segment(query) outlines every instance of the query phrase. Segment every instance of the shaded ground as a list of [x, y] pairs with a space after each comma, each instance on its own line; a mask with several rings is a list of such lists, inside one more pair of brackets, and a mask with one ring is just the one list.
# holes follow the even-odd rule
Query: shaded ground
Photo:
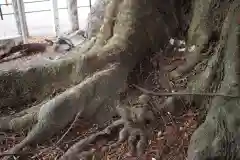
[[[160, 124], [164, 118], [165, 123], [164, 125], [155, 129], [153, 136], [151, 140], [149, 140], [149, 146], [146, 155], [147, 155], [146, 160], [161, 157], [162, 160], [168, 160], [172, 159], [183, 160], [186, 158], [188, 145], [193, 131], [197, 128], [198, 122], [198, 112], [188, 109], [177, 116], [169, 114], [166, 114], [159, 119]], [[52, 140], [44, 145], [38, 146], [37, 151], [32, 151], [33, 153], [37, 152], [38, 153], [24, 158], [26, 159], [47, 160], [53, 160], [63, 154], [73, 143], [86, 136], [97, 131], [97, 128], [92, 128], [88, 127], [88, 124], [82, 125], [81, 126], [77, 125], [75, 127], [64, 139], [61, 144], [57, 147], [52, 148], [51, 146], [58, 141], [61, 135], [52, 139]], [[10, 134], [7, 134], [3, 141], [1, 143], [1, 151], [5, 150], [13, 146], [18, 143], [25, 137], [24, 133], [14, 133]], [[128, 150], [126, 142], [117, 149], [111, 150], [105, 153], [105, 160], [113, 159], [111, 160], [120, 159], [131, 159], [125, 155]], [[134, 157], [130, 158], [134, 160]], [[97, 146], [94, 147], [97, 148]]]
[[[152, 125], [153, 129], [145, 159], [149, 159], [152, 160], [152, 158], [164, 160], [168, 160], [172, 159], [183, 160], [186, 158], [188, 145], [192, 134], [201, 120], [200, 114], [198, 109], [194, 109], [194, 107], [190, 106], [178, 107], [184, 109], [182, 110], [175, 109], [169, 105], [168, 108], [159, 111], [157, 122]], [[166, 92], [176, 91], [184, 88], [187, 81], [186, 77], [172, 82], [168, 77], [168, 73], [179, 65], [185, 62], [181, 52], [178, 51], [178, 48], [167, 46], [167, 49], [146, 57], [144, 61], [137, 65], [131, 74], [129, 80], [129, 85], [132, 83], [136, 83], [141, 86], [150, 90], [157, 91], [168, 91]], [[83, 124], [83, 120], [79, 120], [80, 124], [76, 123], [73, 128], [56, 147], [55, 145], [66, 131], [68, 127], [57, 136], [56, 136], [45, 144], [37, 147], [37, 150], [31, 152], [22, 159], [42, 159], [51, 160], [55, 159], [61, 155], [75, 142], [85, 137], [102, 129], [95, 126], [91, 126], [87, 123]], [[13, 146], [21, 141], [26, 136], [27, 130], [20, 133], [0, 133], [0, 142], [1, 140], [0, 151], [3, 151]], [[38, 59], [42, 59], [45, 57], [54, 56], [52, 55], [39, 53], [35, 55], [0, 64], [0, 68], [9, 67], [13, 67], [24, 68], [24, 64], [28, 61], [34, 64], [34, 59], [40, 63], [43, 63]], [[126, 153], [128, 149], [126, 142], [116, 149], [104, 152], [104, 156], [106, 160], [113, 159], [134, 159], [134, 157], [127, 157]], [[162, 106], [162, 103], [165, 97], [153, 97], [151, 103], [156, 106]], [[125, 94], [127, 100], [131, 101], [131, 92]], [[33, 39], [32, 42], [40, 42], [44, 39]], [[99, 146], [101, 146], [106, 142], [99, 142]], [[92, 147], [98, 149], [98, 144]], [[131, 86], [128, 91], [132, 91]]]

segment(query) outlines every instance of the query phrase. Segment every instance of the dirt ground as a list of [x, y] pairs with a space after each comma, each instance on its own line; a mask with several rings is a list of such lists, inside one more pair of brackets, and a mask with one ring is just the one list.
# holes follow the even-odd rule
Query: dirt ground
[[[38, 53], [34, 53], [30, 55], [26, 56], [21, 56], [21, 54], [17, 53], [5, 58], [1, 60], [0, 61], [0, 71], [7, 71], [11, 69], [15, 69], [24, 70], [34, 65], [34, 66], [41, 65], [48, 63], [53, 62], [59, 59], [64, 56], [65, 56], [65, 54], [53, 52], [40, 52]], [[46, 43], [45, 39], [53, 40], [55, 38], [53, 37], [31, 37], [28, 39], [28, 43]]]
[[[144, 159], [149, 160], [185, 160], [188, 146], [191, 135], [198, 126], [201, 120], [199, 110], [191, 106], [184, 106], [182, 110], [168, 111], [161, 111], [152, 127], [151, 139], [149, 141], [149, 145]], [[187, 78], [183, 78], [173, 82], [168, 77], [168, 73], [182, 63], [184, 63], [184, 59], [181, 51], [174, 51], [175, 49], [168, 51], [160, 51], [148, 57], [136, 67], [132, 74], [133, 78], [138, 81], [140, 86], [154, 91], [165, 91], [169, 92], [173, 91], [177, 91], [184, 87], [187, 82]], [[64, 130], [59, 135], [54, 137], [49, 141], [42, 145], [36, 146], [35, 150], [26, 151], [26, 155], [20, 159], [45, 160], [52, 160], [56, 159], [60, 156], [75, 142], [91, 134], [103, 129], [95, 125], [93, 126], [85, 122], [80, 119], [71, 131], [67, 135], [58, 146], [54, 146], [54, 145], [66, 131], [68, 127]], [[26, 136], [27, 130], [20, 133], [0, 133], [0, 150], [1, 152], [13, 146], [22, 140]], [[126, 159], [130, 160], [137, 159], [134, 157], [129, 157], [126, 155], [128, 148], [127, 143], [123, 143], [119, 148], [104, 152], [104, 160], [109, 160]], [[152, 97], [152, 103], [161, 107], [163, 100], [168, 97]], [[8, 67], [12, 65], [11, 63], [22, 63], [26, 60], [24, 59], [19, 60], [4, 62], [4, 66]], [[28, 42], [43, 42], [45, 37], [41, 38], [31, 38]], [[38, 54], [27, 58], [32, 64], [34, 60], [34, 56], [42, 57], [42, 54]], [[93, 147], [98, 150], [102, 142], [100, 142]], [[185, 105], [183, 103], [178, 105]], [[1, 68], [3, 64], [0, 64]]]

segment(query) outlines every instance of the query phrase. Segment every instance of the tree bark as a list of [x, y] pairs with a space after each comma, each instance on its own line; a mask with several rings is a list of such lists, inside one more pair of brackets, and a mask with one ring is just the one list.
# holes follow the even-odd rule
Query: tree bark
[[[239, 159], [239, 150], [237, 149], [239, 144], [239, 124], [237, 123], [239, 120], [238, 116], [239, 112], [239, 99], [227, 99], [216, 97], [211, 102], [209, 105], [209, 110], [204, 123], [196, 130], [191, 139], [189, 148], [188, 153], [190, 159], [204, 159], [208, 158], [227, 159]], [[234, 94], [239, 95], [239, 74], [238, 76], [239, 68], [239, 17], [240, 9], [239, 11], [240, 3], [237, 1], [233, 1], [229, 6], [228, 12], [225, 18], [225, 20], [221, 28], [222, 30], [218, 44], [219, 44], [215, 54], [219, 54], [218, 64], [219, 68], [217, 69], [224, 73], [223, 77], [222, 77], [216, 81], [221, 84], [218, 90], [219, 93]], [[215, 74], [219, 72], [215, 72], [211, 74]], [[230, 153], [228, 149], [232, 151]]]
[[86, 37], [89, 39], [97, 35], [96, 34], [98, 33], [102, 23], [103, 23], [104, 16], [106, 5], [107, 7], [108, 1], [106, 0], [96, 0], [92, 7], [91, 6], [90, 13], [88, 15], [86, 28], [85, 29], [86, 33]]
[[[13, 126], [17, 126], [16, 130], [27, 125], [32, 125], [23, 120], [22, 124], [16, 117], [21, 114], [23, 119], [29, 119], [36, 124], [25, 139], [8, 152], [15, 153], [27, 145], [39, 143], [58, 132], [73, 120], [75, 116], [79, 114], [86, 119], [96, 121], [106, 122], [113, 115], [106, 110], [99, 111], [99, 107], [104, 108], [110, 104], [119, 104], [119, 92], [121, 92], [129, 74], [137, 63], [141, 61], [146, 55], [155, 52], [164, 47], [171, 37], [177, 35], [177, 32], [185, 30], [188, 23], [185, 18], [191, 16], [191, 20], [187, 34], [186, 63], [179, 66], [169, 74], [173, 80], [186, 75], [190, 80], [184, 90], [191, 92], [216, 92], [228, 94], [239, 94], [239, 79], [238, 75], [239, 69], [239, 24], [238, 20], [240, 2], [236, 0], [229, 1], [225, 0], [194, 1], [176, 0], [155, 0], [151, 1], [129, 0], [110, 0], [103, 4], [104, 16], [97, 20], [103, 24], [92, 27], [98, 31], [96, 35], [90, 28], [89, 36], [91, 41], [81, 49], [77, 48], [62, 60], [26, 69], [10, 70], [7, 75], [3, 71], [0, 76], [1, 91], [4, 97], [0, 97], [1, 108], [8, 106], [17, 108], [21, 104], [29, 103], [32, 99], [38, 102], [42, 101], [51, 95], [54, 90], [60, 90], [60, 93], [45, 103], [36, 106], [32, 109], [23, 111], [11, 117], [5, 117], [4, 125], [0, 126], [2, 130], [7, 128], [14, 130]], [[188, 151], [188, 160], [202, 160], [210, 158], [228, 159], [233, 158], [240, 158], [237, 150], [239, 141], [239, 99], [219, 97], [207, 99], [194, 95], [189, 97], [183, 96], [187, 103], [194, 103], [199, 107], [208, 105], [209, 111], [204, 122], [193, 134]], [[122, 122], [118, 121], [105, 130], [80, 141], [66, 152], [61, 159], [78, 159], [86, 153], [93, 154], [87, 146], [100, 137], [111, 134], [112, 129], [123, 123], [124, 127], [119, 134], [119, 143], [126, 139], [125, 132], [129, 133], [129, 145], [139, 135], [140, 140], [136, 147], [141, 151], [147, 142], [144, 133], [142, 120], [136, 118], [136, 124], [140, 123], [140, 126], [129, 126], [133, 120], [125, 115], [120, 114]], [[200, 65], [203, 60], [207, 63], [198, 74], [191, 77], [187, 74]], [[192, 9], [190, 13], [186, 13], [181, 10], [192, 3]], [[170, 103], [176, 102], [177, 98], [173, 97], [170, 102], [164, 101]], [[194, 44], [195, 48], [192, 52], [189, 50]], [[146, 114], [145, 110], [139, 111]], [[124, 113], [128, 113], [123, 107]], [[116, 109], [112, 105], [111, 109]]]
[[[70, 88], [53, 98], [48, 102], [42, 105], [38, 114], [38, 122], [23, 141], [10, 150], [9, 153], [15, 153], [27, 145], [42, 142], [45, 138], [53, 135], [63, 128], [80, 112], [83, 117], [87, 119], [92, 119], [93, 114], [96, 118], [108, 112], [104, 111], [95, 114], [99, 107], [106, 107], [108, 103], [113, 104], [114, 100], [118, 97], [118, 91], [123, 88], [124, 83], [127, 79], [127, 75], [133, 68], [145, 55], [158, 50], [159, 46], [163, 46], [168, 41], [170, 34], [175, 34], [177, 27], [177, 23], [174, 18], [174, 13], [167, 13], [168, 22], [161, 21], [162, 14], [156, 6], [165, 6], [171, 8], [171, 3], [165, 0], [159, 1], [119, 0], [112, 1], [107, 5], [103, 23], [97, 35], [93, 46], [84, 53], [78, 53], [80, 52], [76, 47], [76, 53], [69, 54], [69, 57], [54, 63], [47, 64], [47, 66], [37, 66], [26, 70], [10, 71], [11, 75], [2, 73], [1, 80], [13, 78], [13, 81], [7, 81], [7, 85], [2, 85], [6, 93], [1, 102], [1, 107], [7, 106], [19, 106], [19, 102], [26, 103], [34, 97], [37, 97], [33, 99], [40, 101], [49, 95], [55, 89], [64, 89], [68, 87], [72, 84], [78, 84]], [[169, 27], [169, 33], [163, 32], [156, 34], [159, 28]], [[106, 117], [101, 117], [99, 121], [104, 122], [111, 117]], [[18, 102], [13, 102], [14, 96]], [[157, 18], [152, 20], [152, 16]], [[110, 85], [111, 87], [106, 90]], [[12, 92], [6, 92], [7, 90]]]

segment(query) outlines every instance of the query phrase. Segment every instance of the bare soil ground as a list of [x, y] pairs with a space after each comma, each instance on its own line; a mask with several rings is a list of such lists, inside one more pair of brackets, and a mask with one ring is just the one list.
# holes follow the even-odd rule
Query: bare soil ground
[[[154, 125], [151, 138], [149, 141], [149, 145], [144, 159], [149, 160], [153, 160], [157, 159], [164, 160], [184, 160], [186, 157], [186, 153], [190, 138], [193, 132], [197, 127], [201, 119], [199, 110], [191, 106], [184, 106], [182, 110], [176, 110], [172, 112], [168, 111], [162, 111]], [[184, 63], [184, 59], [181, 52], [171, 50], [173, 51], [164, 54], [165, 51], [161, 51], [152, 55], [139, 64], [131, 74], [130, 77], [142, 87], [155, 91], [168, 91], [166, 92], [176, 91], [184, 87], [187, 82], [187, 78], [183, 78], [173, 82], [168, 77], [168, 73], [182, 63]], [[54, 160], [61, 155], [75, 142], [91, 134], [103, 129], [89, 124], [80, 119], [71, 131], [64, 138], [58, 146], [54, 146], [68, 128], [64, 130], [59, 134], [43, 145], [35, 146], [36, 150], [27, 151], [25, 155], [21, 159], [44, 160]], [[27, 131], [23, 131], [20, 133], [0, 133], [0, 150], [1, 152], [11, 147], [22, 140], [26, 135]], [[19, 67], [23, 67], [27, 62], [32, 63], [50, 55], [46, 53], [39, 53], [26, 58], [17, 59], [9, 62], [0, 63], [0, 68]], [[128, 148], [127, 143], [123, 143], [119, 148], [104, 152], [104, 160], [131, 159], [135, 159], [135, 157], [129, 157], [126, 155]], [[158, 106], [161, 106], [163, 101], [166, 97], [153, 97], [152, 103]], [[28, 41], [32, 42], [43, 42], [45, 37], [40, 39], [33, 38]], [[98, 150], [105, 142], [100, 142], [92, 147]]]

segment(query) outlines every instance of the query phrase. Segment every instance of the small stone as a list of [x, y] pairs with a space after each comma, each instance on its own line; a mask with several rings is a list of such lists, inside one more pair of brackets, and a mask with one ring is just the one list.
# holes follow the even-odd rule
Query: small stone
[[169, 42], [172, 46], [173, 45], [175, 40], [172, 38], [169, 40]]
[[179, 129], [180, 131], [184, 131], [182, 130], [185, 128], [181, 127]]
[[186, 48], [179, 48], [178, 50], [179, 52], [183, 52], [186, 51]]
[[152, 157], [152, 160], [156, 160], [156, 158]]
[[162, 131], [159, 131], [157, 134], [158, 137], [161, 137], [162, 135]]

